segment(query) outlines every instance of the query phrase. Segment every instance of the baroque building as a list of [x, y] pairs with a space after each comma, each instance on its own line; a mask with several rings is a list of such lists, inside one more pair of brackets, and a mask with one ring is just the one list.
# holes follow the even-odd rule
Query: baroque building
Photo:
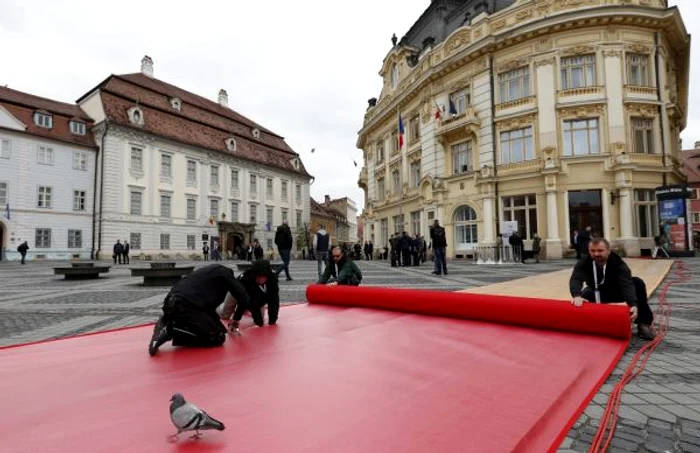
[[96, 149], [92, 135], [92, 119], [75, 105], [56, 101], [21, 92], [5, 87], [0, 87], [0, 205], [2, 212], [0, 219], [0, 260], [20, 260], [18, 246], [26, 240], [29, 247], [26, 260], [47, 259], [84, 259], [90, 257], [93, 242], [94, 188]]
[[395, 40], [380, 69], [383, 85], [379, 98], [370, 99], [356, 146], [363, 150], [364, 164], [358, 184], [366, 192], [364, 238], [383, 248], [393, 231], [428, 234], [427, 228], [437, 219], [447, 228], [449, 257], [469, 257], [476, 246], [494, 244], [506, 221], [515, 222], [527, 245], [536, 232], [543, 238], [543, 249], [549, 259], [566, 255], [573, 232], [590, 226], [595, 234], [604, 236], [632, 257], [652, 248], [657, 226], [657, 209], [654, 189], [683, 182], [679, 135], [686, 125], [689, 75], [690, 39], [678, 10], [663, 0], [433, 0], [401, 40]]
[[227, 91], [221, 89], [215, 102], [155, 78], [152, 58], [147, 56], [142, 59], [140, 73], [110, 76], [76, 102], [96, 122], [93, 130], [99, 151], [96, 190], [97, 253], [101, 259], [111, 255], [112, 245], [119, 239], [130, 242], [132, 254], [156, 257], [160, 255], [190, 257], [201, 254], [204, 242], [212, 248], [220, 244], [224, 258], [257, 239], [266, 250], [272, 246], [277, 225], [287, 220], [291, 228], [298, 228], [309, 222], [310, 211], [309, 176], [297, 152], [292, 150], [282, 137], [229, 108]]

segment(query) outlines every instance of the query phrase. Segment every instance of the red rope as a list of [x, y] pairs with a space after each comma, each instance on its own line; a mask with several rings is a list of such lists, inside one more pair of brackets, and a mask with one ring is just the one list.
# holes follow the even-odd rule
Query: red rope
[[643, 371], [650, 356], [665, 337], [668, 331], [670, 312], [670, 307], [666, 298], [670, 286], [687, 281], [689, 277], [685, 264], [677, 259], [675, 263], [674, 278], [665, 283], [659, 295], [659, 301], [654, 318], [654, 324], [657, 335], [655, 339], [647, 343], [636, 353], [627, 369], [611, 394], [597, 432], [593, 440], [589, 453], [602, 453], [607, 451], [613, 438], [617, 421], [622, 392], [625, 386]]

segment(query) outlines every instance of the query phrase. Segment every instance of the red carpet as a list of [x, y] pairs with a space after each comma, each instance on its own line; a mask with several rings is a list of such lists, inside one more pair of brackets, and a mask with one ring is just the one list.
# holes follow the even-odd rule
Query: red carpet
[[[550, 301], [431, 292], [384, 290], [377, 288], [309, 288], [309, 300], [345, 304], [348, 296], [361, 305], [385, 306], [394, 311], [312, 304], [283, 308], [279, 327], [247, 328], [242, 338], [229, 338], [224, 348], [200, 350], [164, 347], [154, 359], [145, 352], [152, 328], [145, 327], [0, 350], [0, 393], [3, 403], [0, 421], [3, 450], [14, 452], [109, 452], [214, 451], [299, 453], [304, 452], [537, 452], [552, 451], [624, 351], [627, 343], [621, 328], [627, 317], [625, 307], [587, 306], [576, 311], [571, 305]], [[175, 431], [168, 417], [169, 397], [177, 391], [227, 425], [224, 432], [206, 432], [199, 442], [183, 436], [177, 444], [168, 444], [165, 437]], [[527, 320], [547, 330], [455, 318], [472, 316], [483, 320], [502, 315], [509, 325]], [[609, 327], [595, 335], [558, 331], [564, 328], [588, 332], [590, 322]], [[409, 312], [438, 311], [445, 317], [430, 317]]]

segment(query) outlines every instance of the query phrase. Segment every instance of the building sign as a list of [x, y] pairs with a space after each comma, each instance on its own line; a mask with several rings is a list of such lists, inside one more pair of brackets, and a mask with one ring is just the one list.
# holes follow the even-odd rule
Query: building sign
[[501, 233], [505, 243], [508, 238], [518, 231], [518, 221], [501, 221]]
[[659, 231], [655, 233], [661, 237], [662, 241], [669, 250], [674, 251], [684, 251], [688, 250], [688, 246], [687, 209], [687, 201], [690, 197], [690, 192], [686, 186], [671, 186], [667, 187], [661, 187], [656, 189], [656, 196], [658, 203], [659, 225]]

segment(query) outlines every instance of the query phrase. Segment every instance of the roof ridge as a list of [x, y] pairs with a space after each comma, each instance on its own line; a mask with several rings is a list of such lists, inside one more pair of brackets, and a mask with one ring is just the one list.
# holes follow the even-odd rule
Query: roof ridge
[[[6, 86], [0, 86], [0, 93], [4, 90], [10, 91], [15, 93], [21, 95], [33, 98], [40, 100], [65, 105], [63, 106], [74, 108], [80, 108], [76, 103], [70, 103], [49, 98], [14, 89]], [[10, 100], [6, 102], [11, 102]]]

